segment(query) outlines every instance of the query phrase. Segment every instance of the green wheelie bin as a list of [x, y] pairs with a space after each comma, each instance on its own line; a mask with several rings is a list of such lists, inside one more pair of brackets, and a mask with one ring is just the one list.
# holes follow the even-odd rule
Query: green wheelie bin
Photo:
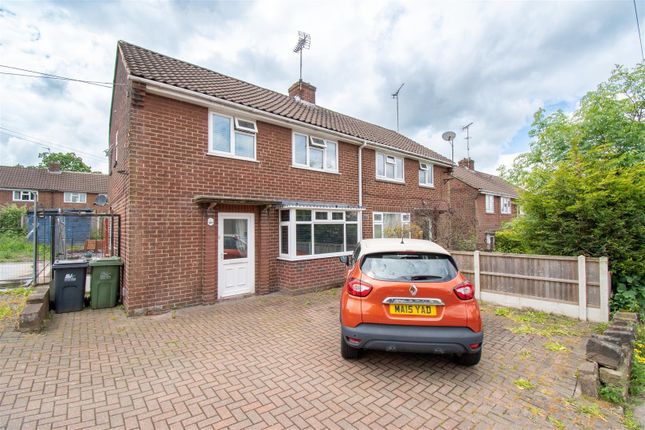
[[120, 268], [123, 264], [121, 257], [110, 257], [93, 260], [88, 264], [91, 268], [90, 293], [90, 304], [92, 309], [110, 308], [116, 306], [119, 290]]

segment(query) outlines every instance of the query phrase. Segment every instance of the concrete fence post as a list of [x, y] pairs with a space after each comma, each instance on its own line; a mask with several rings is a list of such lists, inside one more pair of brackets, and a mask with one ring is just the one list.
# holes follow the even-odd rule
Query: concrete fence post
[[473, 265], [474, 278], [475, 298], [479, 300], [481, 297], [480, 271], [480, 251], [474, 251], [473, 258], [474, 258]]
[[587, 298], [586, 265], [586, 260], [585, 256], [581, 255], [578, 258], [578, 293], [579, 319], [585, 321], [587, 320]]
[[599, 278], [600, 300], [600, 310], [601, 314], [602, 322], [609, 322], [609, 294], [611, 286], [609, 280], [609, 274], [608, 257], [599, 257]]

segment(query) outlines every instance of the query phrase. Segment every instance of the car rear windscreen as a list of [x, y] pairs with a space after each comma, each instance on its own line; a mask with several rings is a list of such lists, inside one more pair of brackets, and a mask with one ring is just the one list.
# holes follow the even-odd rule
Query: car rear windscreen
[[363, 260], [361, 267], [362, 271], [368, 276], [375, 279], [389, 281], [445, 282], [454, 278], [458, 272], [452, 258], [446, 255], [429, 253], [417, 253], [396, 252], [392, 253], [378, 253], [366, 255]]

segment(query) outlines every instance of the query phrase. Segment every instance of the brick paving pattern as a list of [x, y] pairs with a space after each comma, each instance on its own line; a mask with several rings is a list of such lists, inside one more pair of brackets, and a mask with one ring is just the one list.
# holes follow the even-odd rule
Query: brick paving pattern
[[[182, 428], [191, 429], [214, 428], [429, 428], [433, 429], [528, 428], [556, 428], [554, 419], [568, 428], [622, 429], [618, 416], [604, 408], [602, 419], [583, 414], [570, 399], [574, 387], [576, 362], [582, 359], [583, 338], [566, 338], [573, 352], [548, 352], [543, 346], [546, 338], [508, 331], [511, 321], [486, 311], [484, 319], [486, 334], [483, 360], [477, 367], [463, 368], [443, 357], [375, 352], [366, 352], [359, 361], [347, 362], [339, 356], [338, 290], [295, 296], [275, 295], [261, 296], [184, 309], [153, 317], [127, 318], [120, 309], [86, 311], [54, 316], [43, 335], [25, 335], [7, 329], [0, 333], [0, 428], [136, 428], [147, 429]], [[536, 384], [535, 389], [519, 390], [512, 381], [525, 377]]]

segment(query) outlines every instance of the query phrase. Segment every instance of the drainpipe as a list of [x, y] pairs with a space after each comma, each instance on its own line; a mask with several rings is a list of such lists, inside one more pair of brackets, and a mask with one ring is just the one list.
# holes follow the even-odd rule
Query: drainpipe
[[[362, 152], [363, 148], [367, 145], [367, 141], [363, 141], [363, 143], [359, 146], [358, 151], [358, 205], [361, 209], [363, 205], [363, 198], [362, 175]], [[361, 210], [359, 213], [361, 218], [359, 223], [360, 229], [360, 238], [362, 241], [363, 235], [363, 214]]]

